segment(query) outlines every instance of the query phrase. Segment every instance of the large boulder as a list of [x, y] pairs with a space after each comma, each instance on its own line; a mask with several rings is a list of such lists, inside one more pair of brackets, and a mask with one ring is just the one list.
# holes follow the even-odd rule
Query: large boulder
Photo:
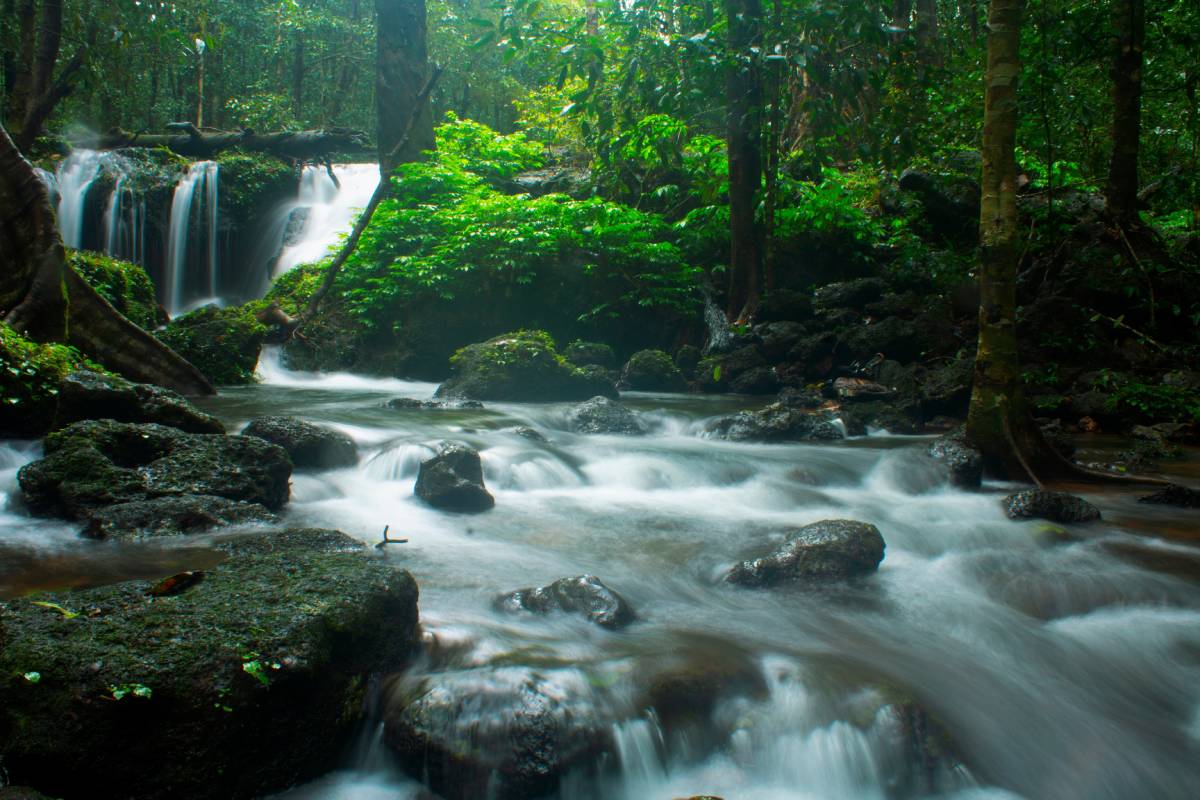
[[950, 173], [943, 174], [907, 169], [900, 176], [899, 187], [902, 192], [911, 192], [916, 195], [924, 208], [929, 226], [936, 234], [951, 242], [968, 244], [977, 240], [981, 192], [978, 182], [967, 176]]
[[1185, 508], [1200, 508], [1200, 490], [1190, 488], [1175, 484], [1170, 484], [1157, 492], [1138, 498], [1138, 502], [1153, 504], [1170, 505]]
[[336, 531], [295, 530], [235, 537], [216, 545], [227, 558], [203, 575], [178, 576], [173, 590], [141, 580], [61, 594], [42, 594], [0, 605], [0, 630], [8, 633], [0, 654], [0, 755], [9, 779], [55, 796], [109, 799], [136, 797], [149, 800], [251, 798], [279, 791], [333, 769], [360, 726], [371, 674], [400, 670], [416, 648], [418, 634], [417, 587], [411, 576], [370, 555], [358, 541]]
[[765, 442], [832, 441], [844, 439], [844, 434], [840, 428], [820, 414], [775, 402], [758, 412], [744, 411], [710, 421], [705, 428], [705, 433], [712, 437], [732, 441]]
[[814, 306], [821, 311], [827, 311], [833, 309], [861, 309], [868, 304], [879, 301], [885, 293], [885, 284], [879, 278], [861, 278], [849, 281], [828, 284], [817, 289], [814, 296]]
[[597, 365], [609, 369], [615, 369], [617, 365], [617, 356], [611, 347], [606, 344], [576, 340], [567, 346], [564, 354], [567, 360], [577, 366]]
[[849, 520], [827, 520], [811, 524], [789, 534], [786, 543], [772, 554], [737, 564], [726, 576], [727, 582], [748, 587], [767, 587], [782, 583], [843, 580], [859, 577], [875, 572], [884, 556], [885, 542], [878, 529], [872, 524]]
[[277, 517], [260, 504], [233, 500], [209, 495], [180, 495], [133, 501], [86, 511], [87, 524], [81, 534], [88, 538], [102, 539], [133, 540], [169, 536], [198, 534], [227, 526], [271, 523], [277, 521]]
[[1033, 518], [1044, 519], [1060, 523], [1078, 523], [1099, 520], [1101, 515], [1099, 510], [1086, 500], [1067, 493], [1035, 490], [1029, 490], [1007, 496], [1003, 501], [1005, 512], [1011, 519]]
[[[697, 365], [697, 382], [702, 390], [708, 392], [720, 392], [730, 390], [735, 382], [747, 374], [767, 368], [767, 362], [756, 345], [746, 345], [726, 353], [706, 357]], [[775, 389], [764, 393], [772, 393], [778, 389], [777, 384]]]
[[783, 359], [794, 346], [806, 335], [807, 331], [803, 324], [792, 321], [780, 321], [759, 325], [754, 328], [754, 332], [760, 339], [759, 348], [765, 358], [772, 362], [777, 362]]
[[575, 432], [587, 434], [610, 434], [643, 435], [647, 432], [647, 426], [641, 421], [636, 413], [617, 402], [604, 397], [598, 396], [572, 409], [568, 416], [568, 426]]
[[949, 483], [960, 488], [975, 489], [981, 486], [983, 471], [983, 458], [981, 452], [968, 442], [964, 429], [959, 429], [940, 437], [931, 444], [928, 451], [929, 455], [943, 465], [946, 470]]
[[338, 431], [291, 417], [269, 416], [253, 419], [242, 431], [242, 436], [253, 436], [279, 446], [288, 452], [295, 468], [329, 469], [354, 466], [358, 461], [357, 447], [350, 437]]
[[494, 508], [495, 500], [485, 487], [480, 454], [466, 445], [458, 443], [443, 443], [435, 456], [421, 463], [414, 491], [415, 495], [431, 506], [445, 510], [464, 512], [481, 512]]
[[621, 388], [636, 391], [665, 392], [681, 392], [686, 390], [688, 384], [682, 373], [668, 354], [660, 350], [643, 350], [634, 354], [624, 366], [621, 373], [620, 384]]
[[411, 774], [418, 775], [445, 800], [475, 800], [486, 797], [498, 800], [513, 800], [557, 796], [562, 778], [573, 769], [591, 766], [613, 747], [608, 721], [599, 718], [588, 688], [578, 673], [545, 673], [524, 668], [499, 668], [435, 674], [408, 689], [385, 717], [385, 742]]
[[177, 428], [186, 432], [220, 434], [225, 432], [224, 426], [214, 417], [199, 410], [174, 391], [148, 384], [136, 384], [118, 376], [79, 369], [62, 380], [59, 386], [58, 402], [54, 426], [60, 428], [77, 421], [103, 419], [134, 423], [155, 423]]
[[635, 619], [634, 611], [620, 594], [609, 588], [597, 577], [589, 575], [560, 579], [547, 586], [522, 588], [498, 597], [493, 606], [498, 610], [510, 613], [526, 612], [543, 615], [555, 612], [577, 614], [602, 627], [615, 629], [626, 626]]
[[598, 395], [617, 397], [615, 388], [594, 371], [585, 371], [573, 365], [557, 352], [552, 338], [542, 331], [523, 331], [503, 335], [482, 343], [470, 345], [459, 350], [451, 359], [452, 376], [437, 389], [436, 396], [440, 398], [461, 398], [479, 400], [536, 402], [583, 400]]
[[24, 500], [34, 513], [86, 519], [90, 510], [117, 504], [174, 495], [211, 495], [237, 501], [255, 502], [275, 512], [286, 503], [290, 490], [291, 462], [285, 450], [254, 437], [189, 434], [162, 425], [121, 423], [106, 420], [75, 423], [48, 436], [44, 442], [45, 457], [22, 468], [18, 476]]
[[173, 320], [163, 329], [154, 333], [158, 338], [194, 365], [215, 385], [236, 385], [253, 383], [259, 357], [269, 331], [248, 307], [234, 307], [222, 309], [215, 306], [206, 306]]

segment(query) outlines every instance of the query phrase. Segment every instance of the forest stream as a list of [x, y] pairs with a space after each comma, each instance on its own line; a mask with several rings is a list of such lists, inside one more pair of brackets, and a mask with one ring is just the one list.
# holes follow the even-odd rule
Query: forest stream
[[[348, 433], [361, 448], [358, 466], [317, 475], [297, 473], [285, 523], [337, 528], [374, 544], [385, 527], [408, 543], [387, 545], [385, 557], [412, 572], [419, 582], [426, 655], [389, 692], [420, 681], [470, 688], [483, 730], [503, 707], [505, 691], [529, 682], [561, 703], [571, 724], [607, 727], [616, 743], [616, 759], [566, 778], [562, 798], [667, 798], [705, 793], [738, 800], [810, 797], [869, 798], [909, 796], [922, 785], [939, 786], [948, 797], [1196, 797], [1200, 783], [1200, 564], [1153, 535], [1158, 530], [1187, 529], [1187, 512], [1136, 506], [1133, 494], [1091, 494], [1105, 521], [1069, 528], [1006, 519], [996, 483], [975, 494], [947, 488], [924, 453], [928, 438], [872, 435], [834, 444], [756, 445], [702, 439], [702, 421], [750, 402], [747, 398], [636, 393], [624, 398], [652, 427], [647, 437], [582, 436], [567, 431], [565, 404], [488, 404], [486, 410], [395, 410], [383, 404], [393, 397], [429, 398], [433, 384], [286, 371], [269, 351], [260, 366], [261, 384], [227, 390], [202, 404], [233, 429], [262, 414], [297, 414]], [[856, 584], [824, 589], [744, 589], [721, 584], [722, 571], [791, 528], [836, 517], [877, 524], [888, 546], [878, 574]], [[185, 549], [86, 542], [69, 523], [31, 520], [10, 509], [0, 519], [0, 549], [25, 556], [17, 571], [55, 585], [100, 582], [210, 566], [211, 555], [191, 536]], [[493, 597], [585, 572], [599, 577], [628, 600], [638, 619], [622, 631], [607, 630], [572, 616], [513, 617], [492, 610]], [[473, 517], [440, 512], [418, 503], [411, 490], [419, 464], [445, 438], [479, 449], [496, 509]], [[373, 721], [341, 770], [281, 798], [423, 798], [423, 787], [393, 766]], [[729, 676], [704, 725], [666, 727], [637, 703], [659, 671], [690, 664], [721, 665]], [[945, 729], [925, 743], [946, 739], [960, 757], [946, 758], [914, 744], [911, 707], [919, 707]], [[9, 443], [3, 448], [5, 493], [14, 493], [16, 468], [36, 456], [35, 447]], [[11, 568], [0, 576], [0, 590], [14, 592]], [[544, 433], [545, 442], [522, 435], [521, 426]]]

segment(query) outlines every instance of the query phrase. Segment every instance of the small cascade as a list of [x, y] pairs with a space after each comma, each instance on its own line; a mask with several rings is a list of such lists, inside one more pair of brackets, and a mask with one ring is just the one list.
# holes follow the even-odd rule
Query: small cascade
[[87, 200], [90, 189], [99, 176], [107, 154], [96, 151], [77, 149], [60, 165], [56, 177], [58, 192], [57, 213], [60, 232], [65, 245], [72, 248], [83, 247]]
[[[186, 309], [186, 304], [201, 300], [213, 301], [217, 299], [217, 282], [219, 271], [218, 227], [219, 223], [219, 190], [218, 186], [219, 166], [214, 162], [206, 161], [194, 163], [176, 187], [173, 197], [169, 221], [167, 254], [162, 291], [168, 311], [173, 317]], [[204, 243], [203, 259], [190, 259], [193, 240], [192, 218], [198, 196], [206, 206], [202, 218], [207, 228], [207, 236], [200, 240]], [[200, 280], [188, 269], [191, 263], [204, 263], [206, 271]]]
[[109, 198], [104, 217], [105, 231], [105, 253], [114, 256], [120, 256], [123, 215], [123, 203], [126, 178], [123, 174], [118, 179]]
[[378, 166], [374, 164], [353, 164], [334, 166], [336, 185], [324, 167], [306, 166], [303, 171], [298, 199], [295, 204], [289, 204], [280, 210], [280, 223], [273, 227], [272, 235], [278, 237], [274, 253], [278, 253], [270, 272], [272, 279], [302, 264], [320, 261], [346, 232], [350, 230], [359, 212], [366, 206], [379, 182]]

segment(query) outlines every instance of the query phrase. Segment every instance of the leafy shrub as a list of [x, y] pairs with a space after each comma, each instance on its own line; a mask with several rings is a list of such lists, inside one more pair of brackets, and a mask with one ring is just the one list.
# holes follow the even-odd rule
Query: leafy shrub
[[544, 164], [542, 144], [528, 141], [523, 133], [500, 135], [485, 125], [469, 120], [460, 119], [452, 112], [447, 112], [446, 121], [436, 129], [436, 135], [439, 159], [444, 163], [452, 164], [491, 180], [502, 180], [510, 178], [521, 172], [539, 168]]
[[158, 338], [194, 365], [215, 385], [235, 385], [253, 383], [260, 352], [268, 331], [254, 316], [254, 305], [220, 309], [214, 306], [206, 306], [173, 320], [167, 327], [156, 333]]
[[70, 255], [70, 263], [77, 273], [116, 309], [137, 325], [145, 329], [153, 329], [159, 323], [159, 312], [154, 285], [145, 270], [139, 265], [88, 252], [72, 251]]
[[6, 324], [0, 322], [0, 435], [19, 438], [31, 438], [48, 431], [54, 415], [61, 380], [77, 368], [85, 368], [104, 372], [102, 368], [88, 360], [72, 347], [55, 344], [39, 344], [26, 339]]

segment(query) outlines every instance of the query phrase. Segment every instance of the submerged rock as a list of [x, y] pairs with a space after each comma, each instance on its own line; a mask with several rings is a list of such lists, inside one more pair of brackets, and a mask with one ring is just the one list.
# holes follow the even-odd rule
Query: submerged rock
[[707, 424], [705, 430], [708, 435], [732, 441], [773, 442], [818, 441], [833, 441], [843, 439], [845, 434], [836, 425], [820, 415], [779, 403], [775, 403], [760, 411], [752, 412], [745, 411], [713, 420]]
[[1154, 504], [1170, 505], [1185, 508], [1200, 508], [1200, 490], [1193, 489], [1174, 484], [1170, 484], [1159, 491], [1149, 495], [1138, 498], [1138, 502]]
[[556, 401], [584, 400], [597, 395], [617, 397], [616, 391], [601, 374], [575, 367], [556, 351], [553, 339], [542, 331], [522, 331], [503, 335], [482, 343], [470, 345], [459, 350], [451, 359], [452, 376], [436, 392], [437, 398], [459, 398], [477, 400], [549, 402]]
[[414, 491], [419, 498], [433, 507], [445, 510], [468, 512], [481, 512], [494, 508], [495, 499], [485, 488], [480, 453], [465, 445], [456, 443], [443, 443], [434, 457], [421, 463]]
[[484, 404], [474, 400], [453, 399], [444, 401], [434, 400], [420, 400], [415, 398], [402, 397], [389, 400], [385, 405], [389, 408], [395, 410], [484, 410]]
[[254, 437], [190, 434], [161, 425], [120, 423], [106, 420], [75, 423], [48, 436], [44, 442], [45, 457], [22, 468], [18, 476], [24, 500], [33, 512], [77, 519], [87, 517], [90, 510], [117, 504], [175, 495], [209, 495], [260, 504], [275, 512], [288, 500], [292, 464], [285, 450]]
[[277, 517], [260, 504], [230, 500], [220, 497], [204, 495], [181, 495], [122, 503], [87, 511], [87, 525], [81, 534], [89, 538], [126, 540], [202, 533], [224, 526], [276, 522]]
[[771, 555], [744, 562], [734, 567], [725, 577], [728, 582], [747, 587], [767, 587], [781, 583], [811, 580], [845, 580], [875, 572], [884, 556], [885, 543], [878, 529], [872, 524], [849, 520], [826, 520], [811, 524], [789, 534], [787, 542]]
[[522, 800], [557, 795], [562, 778], [573, 769], [588, 767], [612, 748], [609, 724], [597, 716], [597, 707], [581, 677], [571, 672], [558, 676], [525, 668], [506, 668], [433, 674], [407, 691], [408, 697], [385, 717], [385, 741], [412, 775], [419, 776], [445, 800], [475, 800], [486, 797], [498, 800]]
[[943, 464], [947, 470], [949, 482], [955, 486], [966, 489], [979, 488], [982, 482], [983, 466], [982, 454], [967, 441], [964, 429], [958, 430], [941, 436], [930, 445], [929, 455]]
[[291, 417], [270, 416], [253, 419], [242, 432], [242, 436], [253, 436], [279, 446], [288, 452], [294, 466], [299, 468], [329, 469], [356, 465], [358, 458], [356, 445], [350, 437], [338, 431]]
[[582, 575], [571, 578], [564, 578], [544, 587], [518, 589], [496, 599], [493, 606], [498, 610], [514, 613], [523, 611], [538, 614], [548, 614], [555, 611], [581, 615], [599, 626], [609, 628], [621, 628], [635, 620], [635, 613], [622, 596], [605, 585], [599, 578], [589, 575]]
[[1031, 518], [1044, 519], [1060, 523], [1077, 523], [1094, 521], [1101, 518], [1100, 510], [1086, 500], [1066, 493], [1035, 490], [1021, 492], [1007, 496], [1003, 501], [1006, 514], [1012, 519]]
[[698, 650], [684, 653], [684, 658], [665, 668], [653, 670], [640, 700], [640, 706], [654, 709], [666, 730], [673, 732], [692, 727], [691, 738], [704, 734], [704, 729], [711, 724], [713, 712], [720, 702], [736, 697], [765, 698], [769, 692], [761, 666], [752, 655], [731, 647], [727, 641]]
[[224, 434], [225, 428], [216, 418], [197, 409], [176, 392], [149, 384], [136, 384], [118, 376], [83, 370], [72, 373], [62, 380], [59, 386], [58, 403], [54, 426], [59, 429], [77, 421], [105, 419], [131, 423], [155, 423], [172, 427], [191, 433]]
[[370, 674], [399, 670], [417, 647], [417, 586], [410, 575], [368, 555], [362, 543], [336, 531], [293, 530], [231, 538], [217, 545], [228, 557], [187, 589], [166, 597], [147, 594], [156, 581], [131, 581], [100, 588], [37, 596], [0, 605], [0, 630], [8, 633], [0, 654], [0, 754], [9, 778], [59, 797], [247, 799], [278, 791], [331, 770], [360, 726]]
[[571, 410], [568, 417], [568, 423], [571, 430], [579, 433], [590, 434], [611, 434], [644, 435], [647, 431], [646, 425], [641, 421], [636, 413], [617, 402], [604, 397], [597, 396]]
[[621, 373], [620, 386], [624, 389], [636, 391], [663, 392], [685, 392], [688, 384], [682, 373], [668, 354], [660, 350], [643, 350], [634, 354], [624, 366]]

